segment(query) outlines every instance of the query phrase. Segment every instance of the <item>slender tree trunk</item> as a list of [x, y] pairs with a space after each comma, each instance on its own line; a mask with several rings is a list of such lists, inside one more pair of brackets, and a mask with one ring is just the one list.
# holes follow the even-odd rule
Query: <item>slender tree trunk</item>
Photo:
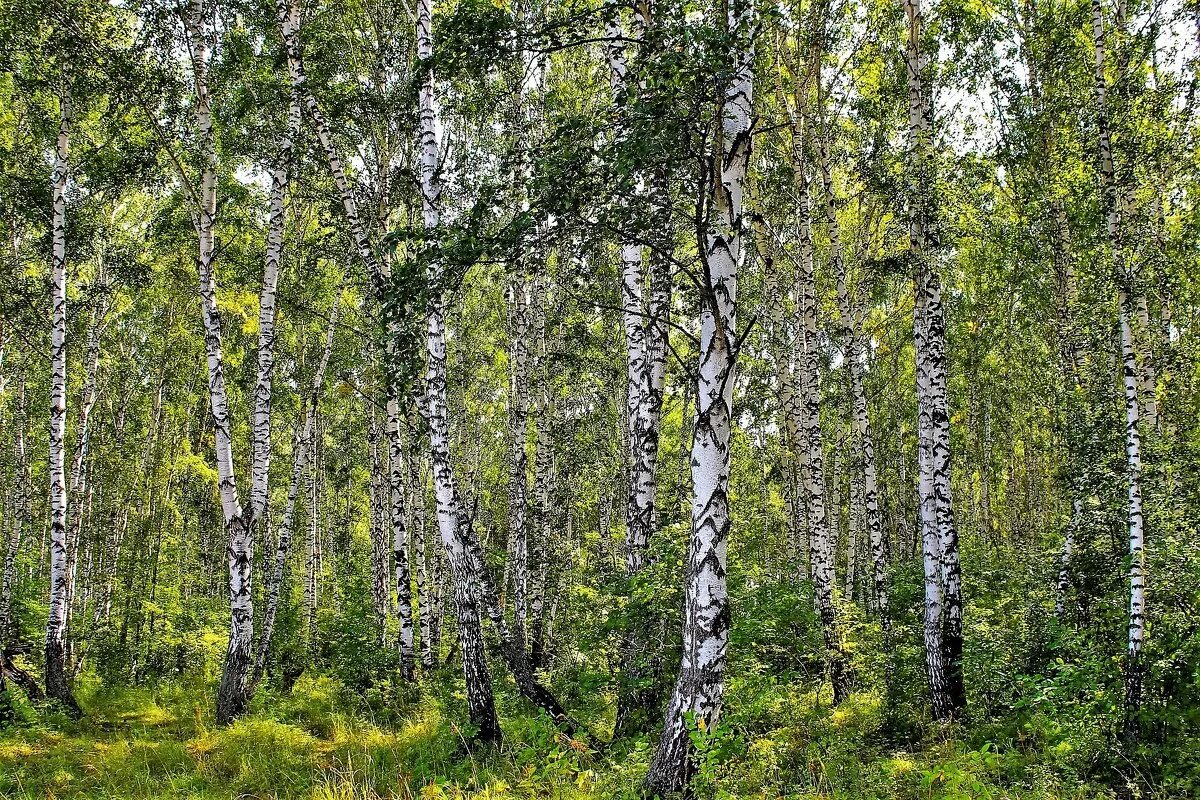
[[554, 456], [550, 425], [553, 408], [549, 387], [550, 374], [548, 360], [547, 335], [547, 293], [544, 276], [539, 275], [535, 281], [534, 294], [538, 348], [538, 397], [535, 415], [536, 441], [534, 471], [534, 515], [535, 529], [531, 544], [530, 570], [533, 575], [529, 590], [530, 632], [529, 636], [530, 658], [534, 667], [541, 666], [544, 647], [544, 623], [546, 580], [548, 567], [547, 555], [551, 530], [551, 492], [554, 475]]
[[[310, 440], [308, 465], [305, 471], [307, 502], [307, 522], [305, 564], [304, 617], [305, 640], [307, 644], [310, 658], [315, 658], [317, 651], [317, 627], [316, 623], [319, 592], [320, 568], [320, 552], [318, 536], [319, 509], [317, 492], [318, 448], [317, 439], [319, 432]], [[372, 526], [372, 534], [374, 538], [375, 530]]]
[[371, 470], [369, 511], [370, 517], [372, 595], [377, 643], [381, 647], [385, 644], [386, 624], [390, 602], [389, 550], [388, 541], [391, 530], [390, 508], [387, 499], [390, 471], [385, 463], [387, 452], [380, 447], [380, 443], [387, 441], [376, 413], [374, 402], [370, 400], [371, 406], [369, 429]]
[[287, 565], [291, 552], [298, 494], [302, 479], [306, 472], [315, 433], [316, 413], [331, 353], [339, 315], [342, 290], [340, 285], [329, 313], [322, 354], [312, 378], [303, 424], [293, 442], [293, 466], [284, 514], [280, 528], [267, 595], [267, 605], [262, 621], [262, 629], [253, 672], [253, 683], [257, 684], [262, 678], [286, 577]]
[[207, 78], [208, 62], [208, 43], [203, 29], [205, 12], [202, 0], [191, 0], [186, 19], [196, 96], [195, 120], [200, 147], [204, 160], [196, 220], [199, 242], [197, 261], [203, 316], [209, 391], [222, 513], [229, 535], [227, 554], [231, 616], [229, 641], [222, 678], [217, 694], [216, 715], [219, 724], [226, 724], [245, 710], [250, 698], [248, 681], [253, 633], [253, 604], [251, 590], [252, 534], [253, 518], [241, 505], [236, 486], [230, 421], [221, 342], [222, 335], [214, 271], [217, 161]]
[[1105, 76], [1105, 35], [1103, 9], [1100, 0], [1092, 0], [1092, 29], [1094, 48], [1094, 97], [1096, 108], [1102, 194], [1113, 275], [1118, 287], [1118, 305], [1121, 339], [1121, 359], [1126, 415], [1127, 507], [1130, 563], [1129, 568], [1129, 607], [1127, 657], [1125, 667], [1124, 726], [1123, 737], [1130, 745], [1137, 739], [1137, 715], [1140, 710], [1144, 671], [1141, 657], [1145, 635], [1145, 537], [1141, 491], [1140, 397], [1139, 366], [1132, 327], [1137, 307], [1132, 295], [1133, 271], [1123, 242], [1119, 187], [1116, 183], [1107, 105], [1107, 82]]
[[732, 398], [736, 361], [736, 303], [738, 275], [745, 249], [743, 198], [751, 147], [753, 70], [752, 5], [737, 1], [728, 8], [728, 26], [734, 42], [730, 53], [733, 71], [720, 108], [722, 131], [712, 153], [713, 172], [721, 178], [711, 182], [712, 219], [702, 244], [707, 267], [701, 298], [696, 419], [691, 466], [694, 495], [686, 584], [682, 658], [677, 683], [666, 710], [664, 727], [644, 785], [647, 793], [665, 795], [685, 788], [693, 771], [690, 719], [709, 732], [719, 723], [730, 621], [726, 582], [728, 536], [731, 525], [729, 506], [730, 435], [733, 418]]
[[[657, 526], [657, 466], [664, 388], [671, 287], [669, 266], [662, 255], [650, 252], [649, 290], [647, 294], [644, 263], [648, 248], [630, 241], [621, 245], [622, 281], [622, 318], [627, 340], [626, 379], [626, 418], [623, 426], [628, 432], [628, 476], [625, 553], [626, 575], [632, 581], [646, 564], [650, 539]], [[623, 632], [622, 653], [623, 672], [617, 711], [616, 731], [619, 735], [629, 729], [635, 718], [645, 717], [655, 702], [655, 690], [644, 686], [649, 676], [647, 619], [637, 619]], [[615, 104], [622, 110], [628, 93], [628, 67], [618, 3], [606, 4], [606, 40], [610, 82]], [[648, 3], [635, 3], [631, 38], [644, 39], [651, 23]], [[659, 177], [652, 178], [659, 201], [663, 193]], [[647, 176], [636, 177], [637, 191], [643, 191]], [[667, 218], [660, 227], [664, 233], [670, 224]], [[645, 609], [634, 609], [634, 614], [645, 615]], [[623, 126], [618, 136], [627, 136]]]
[[836, 277], [839, 312], [844, 338], [852, 404], [852, 421], [857, 447], [857, 478], [859, 482], [863, 515], [870, 546], [874, 600], [885, 632], [890, 628], [886, 549], [880, 506], [877, 471], [864, 379], [864, 373], [867, 357], [867, 347], [847, 283], [847, 270], [837, 216], [837, 199], [832, 180], [829, 135], [827, 126], [821, 140], [821, 173], [827, 230]]
[[529, 549], [528, 520], [528, 461], [526, 449], [529, 409], [529, 388], [528, 373], [529, 351], [529, 310], [528, 283], [524, 274], [512, 279], [510, 287], [510, 424], [509, 525], [507, 585], [511, 586], [514, 626], [523, 632], [528, 629]]
[[[427, 416], [439, 532], [446, 551], [453, 582], [469, 714], [478, 739], [485, 743], [499, 743], [501, 736], [484, 648], [480, 615], [481, 577], [473, 567], [469, 547], [468, 531], [462, 529], [459, 518], [459, 499], [449, 452], [450, 441], [444, 308], [443, 268], [431, 263], [426, 269], [436, 287], [426, 314], [426, 341], [427, 359], [425, 411]], [[441, 187], [438, 172], [438, 128], [433, 69], [432, 0], [417, 0], [416, 11], [417, 70], [423, 77], [419, 92], [419, 145], [420, 181], [424, 228], [435, 233], [440, 226]]]
[[932, 184], [935, 177], [931, 149], [931, 119], [921, 77], [923, 62], [919, 47], [923, 18], [918, 0], [903, 0], [907, 23], [907, 64], [909, 100], [910, 178], [909, 239], [915, 291], [914, 336], [916, 359], [922, 537], [926, 575], [926, 649], [940, 645], [940, 653], [926, 652], [935, 717], [948, 720], [966, 705], [962, 671], [962, 605], [957, 531], [954, 520], [950, 487], [950, 439], [945, 352], [945, 327], [939, 272], [935, 263], [938, 245]]
[[32, 524], [29, 505], [29, 486], [27, 480], [29, 458], [26, 448], [25, 430], [27, 422], [24, 377], [23, 373], [15, 392], [15, 408], [11, 423], [13, 434], [14, 465], [15, 469], [12, 513], [5, 543], [3, 569], [0, 579], [0, 653], [16, 641], [19, 633], [12, 615], [12, 603], [16, 580], [16, 557], [25, 533]]
[[91, 488], [88, 482], [91, 470], [90, 449], [92, 412], [98, 396], [97, 385], [100, 351], [100, 337], [103, 315], [99, 299], [90, 314], [85, 348], [84, 384], [82, 388], [79, 419], [76, 431], [76, 446], [69, 477], [68, 504], [77, 511], [69, 520], [68, 532], [67, 649], [68, 663], [75, 658], [74, 643], [71, 634], [72, 609], [78, 607], [76, 593], [79, 570], [79, 554], [84, 548], [83, 535], [87, 513], [91, 498]]
[[[804, 108], [798, 107], [792, 122], [792, 155], [799, 248], [797, 284], [801, 347], [798, 369], [799, 396], [797, 406], [799, 438], [805, 449], [799, 465], [808, 509], [807, 524], [809, 535], [810, 562], [816, 608], [822, 624], [822, 630], [835, 705], [841, 703], [849, 693], [850, 677], [841, 634], [834, 589], [836, 582], [834, 561], [837, 538], [837, 499], [827, 509], [825, 495], [824, 447], [820, 421], [820, 387], [819, 358], [816, 347], [818, 329], [810, 189], [806, 163], [808, 146]], [[815, 66], [809, 69], [815, 75]]]
[[397, 617], [399, 621], [399, 656], [401, 676], [406, 680], [412, 680], [415, 661], [412, 595], [408, 547], [408, 532], [405, 515], [404, 495], [405, 469], [399, 403], [393, 398], [389, 398], [387, 405], [387, 419], [390, 449], [389, 488], [390, 497], [392, 545]]
[[64, 457], [65, 449], [67, 403], [66, 314], [66, 193], [69, 169], [68, 150], [72, 113], [70, 97], [65, 89], [60, 97], [60, 122], [52, 182], [53, 200], [51, 279], [52, 283], [50, 434], [49, 455], [50, 498], [50, 584], [49, 611], [45, 644], [45, 670], [46, 694], [62, 703], [75, 717], [81, 713], [69, 684], [67, 669], [67, 645], [66, 638], [71, 558], [68, 534], [68, 500]]
[[441, 644], [435, 640], [437, 605], [435, 600], [436, 564], [430, 561], [436, 557], [436, 547], [431, 554], [427, 549], [426, 542], [425, 505], [426, 501], [425, 488], [422, 472], [422, 460], [418, 421], [415, 410], [410, 409], [409, 416], [410, 443], [409, 472], [409, 531], [414, 540], [417, 578], [419, 620], [421, 648], [421, 669], [426, 672], [433, 670]]

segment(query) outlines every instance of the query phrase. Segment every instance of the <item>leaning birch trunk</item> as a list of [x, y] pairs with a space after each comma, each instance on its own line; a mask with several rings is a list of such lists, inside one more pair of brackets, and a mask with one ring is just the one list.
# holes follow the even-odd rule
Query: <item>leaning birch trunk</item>
[[[450, 438], [447, 396], [447, 363], [444, 312], [444, 268], [437, 264], [429, 264], [427, 270], [434, 287], [426, 317], [426, 348], [427, 356], [424, 411], [427, 416], [439, 532], [447, 554], [453, 585], [470, 720], [476, 729], [476, 738], [485, 743], [499, 743], [501, 736], [484, 648], [479, 608], [482, 591], [459, 520], [459, 501], [449, 450]], [[438, 171], [439, 143], [433, 67], [432, 0], [416, 0], [416, 69], [423, 75], [419, 93], [419, 141], [420, 182], [424, 228], [435, 235], [440, 227], [441, 186]]]
[[357, 254], [369, 271], [373, 282], [379, 287], [382, 277], [381, 266], [371, 245], [359, 213], [358, 206], [348, 180], [345, 167], [337, 151], [332, 131], [315, 97], [308, 86], [301, 55], [299, 34], [300, 14], [296, 0], [276, 0], [276, 16], [285, 48], [291, 88], [310, 116], [326, 159], [328, 169], [342, 203]]
[[738, 275], [745, 249], [745, 222], [742, 204], [751, 147], [753, 70], [752, 5], [743, 0], [729, 4], [727, 23], [734, 42], [731, 53], [733, 73], [720, 106], [721, 134], [713, 146], [712, 164], [714, 179], [711, 189], [712, 217], [702, 243], [708, 270], [701, 287], [700, 333], [696, 411], [691, 473], [693, 483], [692, 530], [686, 575], [682, 657], [677, 683], [666, 710], [664, 727], [645, 782], [646, 793], [666, 795], [684, 789], [693, 771], [690, 719], [710, 732], [720, 719], [730, 620], [726, 583], [727, 543], [731, 522], [729, 511], [730, 434], [733, 421], [732, 397], [736, 362], [736, 302]]
[[53, 202], [51, 275], [52, 281], [50, 438], [49, 449], [50, 508], [50, 582], [49, 611], [45, 644], [45, 668], [46, 694], [62, 703], [76, 717], [80, 711], [69, 684], [66, 661], [67, 647], [66, 638], [70, 557], [67, 525], [68, 503], [65, 466], [66, 404], [67, 381], [66, 344], [67, 329], [66, 314], [66, 193], [68, 177], [68, 150], [72, 111], [70, 98], [64, 90], [60, 98], [60, 122], [52, 180]]
[[909, 253], [914, 273], [914, 336], [918, 409], [919, 490], [926, 584], [925, 634], [928, 670], [935, 717], [948, 720], [966, 705], [962, 671], [962, 611], [957, 532], [954, 521], [950, 488], [949, 420], [945, 360], [945, 328], [939, 273], [934, 262], [937, 243], [934, 228], [934, 209], [931, 184], [934, 178], [931, 148], [931, 120], [921, 76], [923, 62], [919, 47], [923, 17], [918, 0], [904, 0], [907, 28], [907, 62], [910, 142]]
[[852, 423], [858, 448], [857, 478], [861, 491], [861, 501], [871, 553], [873, 592], [882, 627], [886, 634], [890, 629], [889, 604], [887, 580], [886, 546], [880, 509], [877, 472], [864, 379], [864, 370], [867, 357], [867, 347], [847, 284], [847, 271], [837, 215], [837, 200], [832, 181], [828, 127], [822, 134], [820, 166], [827, 230], [837, 283], [837, 296], [844, 341], [848, 344], [846, 353], [852, 401]]
[[1133, 322], [1136, 311], [1132, 290], [1133, 278], [1124, 248], [1119, 192], [1115, 177], [1107, 104], [1107, 85], [1105, 75], [1105, 36], [1103, 10], [1099, 0], [1092, 0], [1092, 30], [1094, 46], [1094, 98], [1096, 107], [1102, 195], [1113, 275], [1118, 287], [1118, 302], [1121, 339], [1121, 358], [1126, 415], [1127, 507], [1130, 562], [1129, 571], [1130, 592], [1125, 680], [1123, 737], [1129, 745], [1137, 738], [1136, 716], [1140, 709], [1144, 670], [1141, 657], [1145, 634], [1145, 538], [1140, 481], [1141, 477], [1139, 381], [1138, 361], [1133, 332]]
[[302, 427], [295, 439], [293, 447], [293, 467], [269, 585], [266, 610], [263, 617], [261, 635], [253, 672], [253, 683], [257, 684], [262, 678], [278, 611], [292, 545], [298, 495], [302, 479], [306, 472], [315, 431], [316, 412], [331, 352], [339, 314], [342, 290], [340, 285], [329, 313], [322, 355], [314, 372]]
[[408, 530], [406, 525], [404, 495], [405, 469], [399, 404], [394, 397], [387, 400], [387, 420], [390, 450], [390, 464], [388, 472], [393, 562], [395, 585], [396, 608], [399, 625], [399, 639], [398, 644], [401, 676], [408, 681], [413, 677], [415, 660], [412, 592], [408, 550]]
[[299, 136], [300, 109], [297, 97], [292, 93], [285, 135], [271, 173], [270, 207], [266, 253], [259, 305], [259, 335], [258, 358], [252, 417], [250, 516], [255, 523], [265, 518], [268, 501], [268, 481], [272, 453], [271, 433], [272, 382], [275, 356], [274, 349], [275, 337], [276, 295], [282, 260], [283, 241], [286, 229], [285, 204], [295, 140]]
[[565, 734], [573, 737], [580, 736], [589, 744], [595, 744], [580, 723], [568, 714], [562, 705], [548, 689], [535, 678], [534, 670], [535, 665], [526, 651], [524, 633], [507, 624], [498, 596], [489, 581], [483, 559], [483, 550], [472, 528], [472, 521], [461, 500], [455, 496], [455, 504], [458, 514], [460, 536], [469, 566], [473, 573], [473, 584], [478, 602], [491, 621], [500, 638], [501, 652], [520, 694], [548, 715]]
[[203, 29], [204, 0], [191, 0], [187, 20], [196, 98], [195, 119], [200, 148], [204, 159], [196, 224], [199, 240], [197, 263], [200, 286], [209, 390], [220, 497], [224, 521], [230, 533], [227, 554], [231, 616], [229, 640], [223, 673], [217, 696], [216, 718], [219, 724], [226, 724], [245, 710], [250, 698], [248, 681], [253, 634], [253, 604], [251, 590], [252, 520], [241, 505], [236, 487], [230, 421], [221, 342], [222, 336], [214, 268], [216, 199], [216, 151], [207, 79], [208, 46]]

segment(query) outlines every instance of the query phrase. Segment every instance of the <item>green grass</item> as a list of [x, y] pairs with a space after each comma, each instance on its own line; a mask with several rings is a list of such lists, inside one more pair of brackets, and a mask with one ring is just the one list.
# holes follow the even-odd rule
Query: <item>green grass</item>
[[[399, 691], [400, 699], [354, 695], [327, 677], [304, 677], [287, 694], [260, 693], [250, 714], [224, 729], [211, 724], [211, 685], [171, 683], [155, 689], [106, 689], [87, 683], [79, 689], [86, 716], [78, 721], [23, 706], [25, 723], [0, 733], [0, 798], [318, 798], [322, 800], [371, 800], [381, 798], [633, 798], [650, 758], [653, 737], [620, 742], [600, 754], [565, 738], [508, 692], [500, 693], [505, 739], [503, 749], [469, 753], [463, 749], [462, 700], [453, 681]], [[829, 708], [828, 698], [798, 684], [747, 678], [731, 683], [726, 723], [712, 736], [698, 734], [703, 763], [695, 787], [702, 798], [895, 798], [961, 800], [1074, 800], [1112, 796], [1085, 783], [1060, 762], [1074, 751], [1060, 743], [1045, 743], [1035, 752], [964, 741], [946, 731], [910, 750], [886, 745], [884, 702], [870, 691], [857, 694], [836, 711]], [[591, 722], [602, 729], [602, 715]]]

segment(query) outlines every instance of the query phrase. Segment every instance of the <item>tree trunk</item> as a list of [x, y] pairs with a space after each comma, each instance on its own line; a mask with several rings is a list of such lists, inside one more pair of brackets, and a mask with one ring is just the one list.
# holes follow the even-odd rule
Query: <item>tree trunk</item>
[[847, 270], [837, 217], [837, 200], [832, 181], [829, 134], [827, 125], [821, 140], [821, 172], [827, 229], [837, 284], [837, 295], [849, 377], [852, 406], [852, 423], [856, 440], [858, 458], [856, 468], [860, 488], [863, 517], [870, 546], [874, 599], [885, 634], [890, 628], [886, 549], [880, 506], [877, 471], [864, 379], [864, 372], [868, 355], [866, 341], [861, 331], [856, 309], [847, 284]]
[[831, 505], [834, 526], [826, 513], [823, 435], [820, 426], [820, 384], [819, 359], [816, 345], [818, 333], [816, 291], [808, 180], [804, 160], [804, 135], [797, 130], [793, 151], [800, 247], [798, 284], [800, 301], [799, 310], [802, 333], [802, 347], [800, 359], [800, 407], [802, 438], [807, 447], [807, 458], [802, 470], [808, 504], [808, 524], [815, 603], [821, 621], [834, 704], [840, 704], [849, 694], [850, 676], [842, 638], [834, 588], [836, 584], [834, 557], [837, 540], [837, 502]]
[[[450, 441], [443, 287], [438, 286], [443, 276], [441, 265], [429, 264], [426, 268], [436, 288], [426, 314], [426, 343], [427, 359], [425, 411], [427, 416], [439, 532], [446, 551], [453, 582], [469, 714], [477, 739], [485, 743], [500, 743], [501, 736], [484, 649], [479, 604], [481, 594], [480, 577], [472, 567], [467, 538], [459, 523], [459, 501], [449, 450]], [[419, 147], [420, 180], [424, 228], [435, 234], [440, 226], [441, 187], [438, 172], [439, 157], [437, 111], [433, 71], [432, 0], [417, 0], [416, 17], [417, 69], [423, 76], [419, 92]]]
[[72, 111], [70, 98], [65, 89], [60, 97], [60, 123], [54, 163], [51, 278], [52, 282], [50, 435], [49, 454], [50, 502], [50, 581], [49, 610], [45, 648], [46, 695], [59, 701], [76, 717], [80, 711], [69, 684], [66, 661], [67, 653], [66, 639], [71, 558], [68, 530], [68, 500], [65, 467], [67, 369], [66, 346], [67, 327], [66, 314], [66, 191], [69, 171], [68, 150]]
[[721, 105], [722, 134], [713, 146], [712, 167], [721, 180], [711, 182], [712, 220], [702, 243], [707, 269], [701, 288], [700, 337], [698, 357], [697, 404], [691, 466], [694, 495], [686, 582], [682, 657], [677, 682], [666, 711], [663, 730], [645, 782], [646, 793], [664, 795], [684, 789], [694, 768], [688, 716], [709, 732], [719, 723], [730, 621], [726, 584], [727, 542], [730, 529], [729, 500], [730, 435], [733, 418], [732, 398], [736, 360], [736, 301], [738, 274], [744, 255], [743, 195], [750, 153], [753, 74], [752, 7], [744, 1], [731, 4], [727, 19], [734, 42], [730, 53], [733, 71]]
[[426, 549], [426, 497], [422, 469], [422, 460], [419, 429], [415, 410], [409, 409], [410, 448], [408, 485], [409, 489], [409, 531], [414, 541], [415, 550], [422, 671], [428, 672], [433, 669], [440, 649], [440, 643], [435, 636], [438, 626], [435, 616], [438, 612], [435, 600], [436, 566], [436, 548], [431, 552]]
[[229, 410], [225, 382], [221, 341], [222, 335], [214, 270], [217, 161], [207, 78], [208, 62], [208, 44], [203, 30], [205, 11], [202, 0], [191, 0], [186, 19], [196, 96], [195, 120], [199, 145], [204, 160], [196, 220], [199, 242], [197, 261], [203, 317], [209, 391], [222, 513], [229, 535], [227, 554], [231, 616], [229, 640], [223, 673], [217, 696], [216, 718], [219, 724], [226, 724], [245, 710], [250, 698], [248, 680], [253, 633], [253, 606], [251, 590], [252, 533], [253, 520], [241, 505], [236, 486]]
[[[945, 327], [940, 278], [935, 262], [938, 246], [932, 183], [935, 178], [931, 148], [931, 119], [921, 77], [923, 63], [919, 48], [923, 17], [918, 0], [904, 0], [907, 23], [907, 61], [909, 108], [910, 159], [909, 238], [915, 290], [914, 332], [918, 416], [921, 517], [926, 580], [926, 648], [940, 644], [940, 653], [926, 653], [935, 717], [948, 720], [966, 705], [962, 672], [962, 609], [957, 529], [954, 522], [950, 484], [950, 438], [945, 355]], [[940, 626], [941, 634], [934, 634], [934, 625]]]
[[[663, 256], [650, 251], [649, 290], [647, 297], [644, 261], [648, 248], [630, 241], [621, 245], [622, 279], [622, 318], [627, 340], [626, 379], [626, 418], [624, 426], [628, 431], [628, 476], [625, 549], [626, 575], [632, 581], [645, 565], [650, 539], [657, 526], [657, 466], [664, 387], [671, 288], [669, 266]], [[654, 688], [644, 686], [649, 676], [648, 637], [646, 609], [633, 608], [634, 620], [623, 633], [622, 650], [623, 671], [617, 709], [616, 734], [628, 731], [633, 721], [647, 715], [655, 701]], [[616, 107], [623, 108], [628, 92], [628, 67], [617, 3], [606, 4], [606, 38], [610, 83]], [[647, 4], [638, 3], [634, 5], [632, 39], [642, 39], [651, 23]], [[641, 191], [647, 177], [637, 176], [637, 191]], [[655, 188], [662, 194], [657, 178]], [[623, 127], [618, 136], [627, 135]]]
[[509, 529], [506, 588], [511, 585], [514, 627], [524, 632], [528, 629], [529, 550], [528, 519], [528, 462], [526, 444], [529, 410], [529, 386], [528, 373], [529, 351], [529, 303], [527, 278], [523, 275], [513, 279], [510, 286], [510, 415], [509, 419], [510, 457], [508, 521]]
[[13, 434], [14, 464], [15, 470], [12, 514], [5, 542], [3, 570], [0, 574], [0, 652], [17, 641], [19, 632], [12, 616], [12, 603], [16, 580], [16, 557], [25, 532], [32, 523], [29, 505], [29, 486], [26, 478], [29, 466], [29, 458], [26, 448], [25, 430], [27, 422], [24, 377], [22, 373], [19, 385], [15, 389], [15, 408], [11, 422]]
[[535, 323], [538, 346], [538, 370], [539, 392], [535, 412], [536, 443], [534, 465], [534, 487], [533, 520], [535, 528], [531, 543], [530, 562], [531, 581], [529, 595], [530, 627], [530, 659], [535, 667], [540, 666], [544, 647], [544, 622], [546, 579], [548, 567], [547, 554], [551, 532], [550, 512], [554, 465], [554, 455], [550, 432], [550, 425], [553, 408], [548, 382], [550, 378], [547, 342], [547, 292], [544, 275], [540, 275], [535, 279], [534, 288]]
[[1144, 671], [1141, 657], [1145, 634], [1145, 538], [1141, 491], [1140, 397], [1139, 366], [1132, 327], [1137, 307], [1132, 295], [1133, 273], [1123, 242], [1119, 187], [1116, 183], [1107, 105], [1107, 84], [1105, 76], [1105, 36], [1103, 10], [1100, 0], [1092, 0], [1092, 29], [1094, 48], [1094, 97], [1096, 108], [1101, 185], [1113, 275], [1118, 287], [1118, 308], [1121, 338], [1121, 359], [1126, 417], [1127, 510], [1130, 564], [1129, 569], [1129, 603], [1127, 653], [1125, 668], [1124, 722], [1122, 734], [1127, 744], [1133, 744], [1137, 734], [1137, 715], [1140, 710]]
[[91, 498], [91, 488], [88, 482], [91, 470], [90, 447], [92, 414], [97, 398], [97, 377], [100, 353], [100, 337], [103, 315], [99, 297], [89, 316], [85, 352], [84, 382], [81, 393], [79, 421], [76, 430], [76, 446], [69, 477], [68, 504], [77, 511], [70, 519], [68, 528], [67, 643], [67, 661], [72, 661], [75, 656], [71, 632], [72, 609], [78, 607], [76, 593], [79, 570], [78, 557], [84, 546], [83, 538], [84, 524]]
[[390, 498], [392, 543], [397, 617], [399, 621], [399, 659], [401, 676], [406, 680], [412, 680], [415, 660], [412, 596], [408, 549], [408, 530], [406, 524], [404, 498], [405, 469], [399, 404], [395, 398], [389, 398], [387, 405], [387, 419], [390, 447], [389, 488]]
[[342, 290], [340, 285], [329, 312], [322, 354], [312, 378], [303, 424], [293, 442], [293, 466], [284, 514], [280, 528], [267, 596], [267, 605], [262, 621], [262, 628], [255, 660], [252, 683], [256, 685], [262, 678], [286, 577], [287, 564], [291, 551], [298, 493], [306, 471], [315, 433], [316, 413], [331, 352], [339, 314]]
[[390, 511], [387, 499], [388, 475], [390, 471], [385, 464], [385, 453], [379, 443], [386, 441], [382, 427], [377, 417], [374, 401], [367, 399], [371, 406], [368, 432], [371, 470], [369, 503], [371, 552], [371, 585], [377, 644], [381, 647], [385, 645], [386, 623], [390, 601], [389, 551], [388, 542], [391, 526]]

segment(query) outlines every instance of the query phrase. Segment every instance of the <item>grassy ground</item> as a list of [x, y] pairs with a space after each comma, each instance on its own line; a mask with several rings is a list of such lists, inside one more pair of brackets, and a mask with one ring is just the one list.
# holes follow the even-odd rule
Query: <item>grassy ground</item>
[[[107, 690], [85, 682], [80, 691], [86, 715], [78, 721], [25, 708], [25, 724], [0, 732], [0, 797], [7, 798], [545, 798], [633, 798], [650, 756], [650, 740], [622, 742], [601, 753], [561, 736], [512, 696], [503, 692], [504, 748], [469, 754], [463, 750], [463, 733], [453, 721], [464, 719], [451, 684], [409, 691], [409, 696], [353, 695], [328, 678], [304, 678], [288, 694], [259, 696], [251, 714], [226, 729], [211, 725], [210, 686], [170, 684], [156, 689]], [[731, 686], [728, 734], [700, 739], [702, 764], [696, 787], [700, 797], [794, 798], [1085, 798], [1110, 796], [1075, 777], [1051, 750], [997, 752], [990, 743], [978, 747], [945, 736], [909, 752], [883, 745], [879, 733], [881, 706], [878, 698], [862, 693], [834, 712], [814, 694], [775, 684], [769, 687]], [[591, 721], [601, 731], [606, 723], [598, 716]]]

